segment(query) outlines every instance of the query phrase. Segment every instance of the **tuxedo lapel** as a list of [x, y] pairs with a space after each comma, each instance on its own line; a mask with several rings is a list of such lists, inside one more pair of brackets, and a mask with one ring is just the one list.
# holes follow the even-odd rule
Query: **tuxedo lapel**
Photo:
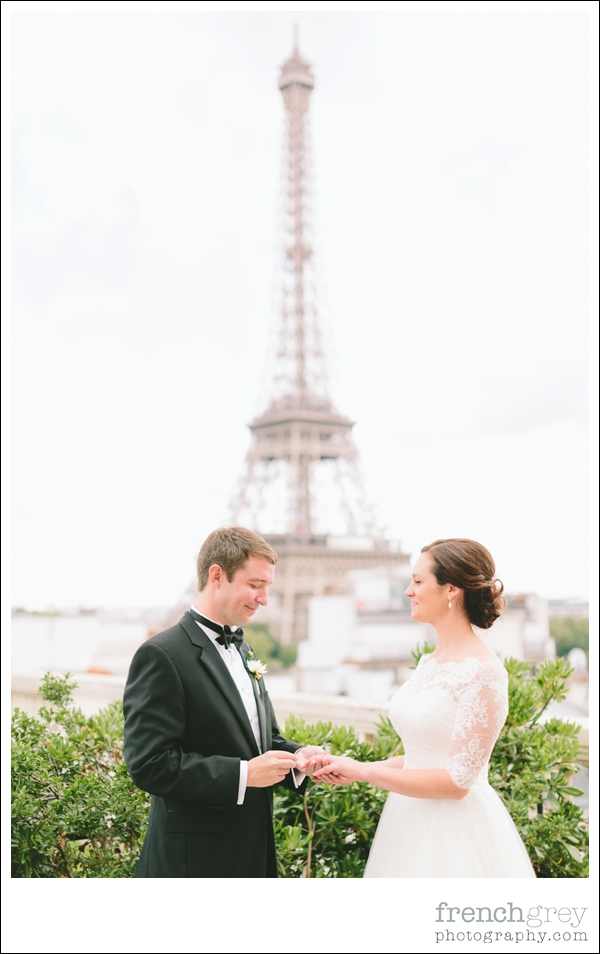
[[[193, 643], [201, 650], [199, 663], [209, 676], [222, 695], [226, 702], [233, 711], [247, 740], [251, 743], [253, 749], [257, 751], [256, 742], [248, 716], [237, 687], [218, 651], [209, 638], [193, 619], [187, 611], [179, 622]], [[261, 730], [261, 742], [263, 737], [263, 729], [264, 713], [261, 721], [261, 707], [258, 711]]]
[[267, 733], [267, 724], [265, 706], [265, 702], [263, 697], [264, 687], [263, 679], [257, 680], [248, 669], [246, 660], [248, 652], [252, 652], [251, 648], [244, 640], [239, 650], [244, 666], [250, 677], [256, 702], [259, 721], [260, 733], [262, 752], [266, 752], [270, 747], [270, 743]]

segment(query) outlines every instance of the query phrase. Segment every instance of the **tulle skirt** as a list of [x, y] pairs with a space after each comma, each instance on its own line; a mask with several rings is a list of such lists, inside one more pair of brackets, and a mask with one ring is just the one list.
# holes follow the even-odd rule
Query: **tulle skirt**
[[477, 782], [462, 800], [413, 798], [393, 793], [389, 794], [379, 823], [364, 874], [364, 878], [468, 878], [473, 877], [496, 878], [531, 878], [535, 876], [524, 845], [510, 816], [498, 795], [487, 782]]

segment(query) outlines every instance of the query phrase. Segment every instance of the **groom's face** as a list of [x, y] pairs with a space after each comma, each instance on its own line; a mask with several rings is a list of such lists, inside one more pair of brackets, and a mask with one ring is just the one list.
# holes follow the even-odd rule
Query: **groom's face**
[[251, 556], [244, 565], [234, 575], [233, 579], [229, 582], [224, 572], [219, 591], [219, 602], [223, 623], [232, 626], [240, 626], [249, 622], [259, 607], [268, 604], [268, 588], [271, 584], [274, 576], [274, 565], [262, 557]]

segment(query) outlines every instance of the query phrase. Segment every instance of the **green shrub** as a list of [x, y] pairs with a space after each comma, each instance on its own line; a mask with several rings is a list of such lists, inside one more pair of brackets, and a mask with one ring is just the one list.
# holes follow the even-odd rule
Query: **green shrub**
[[17, 708], [12, 719], [12, 876], [41, 878], [64, 877], [133, 877], [147, 823], [149, 796], [132, 785], [123, 758], [123, 721], [121, 703], [113, 703], [89, 719], [71, 704], [73, 684], [65, 677], [46, 675], [39, 690], [48, 704], [32, 718]]
[[[45, 676], [40, 690], [46, 704], [34, 718], [16, 709], [12, 726], [12, 869], [13, 877], [132, 877], [144, 837], [150, 797], [132, 784], [124, 764], [122, 745], [123, 718], [120, 703], [114, 703], [89, 719], [71, 704], [73, 684], [65, 677]], [[571, 799], [581, 793], [569, 784], [579, 750], [576, 726], [558, 719], [541, 722], [549, 702], [563, 700], [570, 669], [564, 658], [542, 664], [533, 676], [527, 664], [508, 659], [510, 712], [491, 759], [489, 780], [502, 797], [525, 843], [538, 877], [587, 877], [587, 831], [581, 810]], [[283, 789], [275, 790], [274, 818], [281, 877], [361, 877], [387, 793], [363, 783], [333, 787], [310, 783], [302, 799]], [[292, 716], [285, 726], [285, 736], [298, 742], [321, 744], [333, 753], [348, 755], [364, 761], [377, 761], [403, 753], [402, 745], [388, 719], [381, 721], [374, 742], [362, 742], [353, 730], [324, 723], [310, 725]]]
[[571, 801], [583, 793], [571, 785], [571, 776], [578, 770], [577, 759], [580, 748], [578, 737], [579, 726], [556, 718], [540, 721], [551, 701], [563, 701], [567, 693], [566, 682], [573, 671], [564, 658], [541, 663], [534, 675], [530, 674], [529, 664], [510, 659], [505, 664], [509, 674], [509, 715], [493, 752], [490, 767], [490, 782], [501, 796], [523, 839], [538, 877], [588, 877], [588, 834], [581, 809]]

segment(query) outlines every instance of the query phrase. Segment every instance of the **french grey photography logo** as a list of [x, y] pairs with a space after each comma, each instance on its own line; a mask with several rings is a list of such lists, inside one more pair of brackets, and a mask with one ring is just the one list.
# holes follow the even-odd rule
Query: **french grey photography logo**
[[[509, 901], [497, 906], [454, 906], [443, 900], [436, 907], [435, 944], [468, 941], [488, 943], [501, 942], [512, 943], [556, 941], [573, 942], [588, 942], [587, 933], [582, 923], [588, 909], [584, 907], [557, 907], [542, 905], [525, 908]], [[465, 925], [478, 926], [465, 929]]]

